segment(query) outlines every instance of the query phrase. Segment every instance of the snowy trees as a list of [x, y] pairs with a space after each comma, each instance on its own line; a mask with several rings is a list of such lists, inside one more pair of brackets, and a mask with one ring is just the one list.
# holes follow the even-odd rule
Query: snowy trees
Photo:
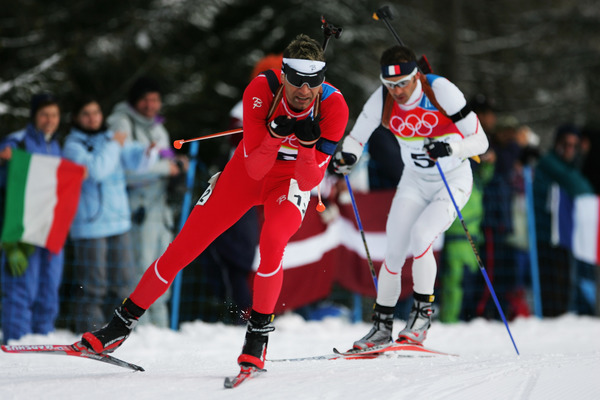
[[[129, 84], [139, 75], [150, 74], [160, 77], [165, 88], [165, 110], [170, 130], [178, 139], [221, 130], [226, 126], [228, 111], [241, 96], [253, 65], [264, 53], [281, 51], [284, 45], [298, 33], [305, 33], [321, 41], [320, 14], [344, 29], [342, 37], [329, 43], [327, 79], [342, 90], [350, 106], [352, 121], [357, 115], [368, 94], [377, 86], [378, 61], [381, 51], [395, 42], [383, 24], [372, 19], [372, 12], [385, 3], [368, 0], [288, 0], [159, 0], [151, 1], [86, 0], [71, 4], [56, 0], [41, 2], [21, 1], [0, 10], [0, 135], [20, 126], [27, 117], [29, 96], [39, 89], [54, 90], [63, 100], [66, 111], [74, 94], [88, 92], [98, 96], [106, 109], [125, 96]], [[593, 0], [544, 2], [503, 0], [492, 2], [408, 0], [394, 3], [395, 18], [392, 22], [405, 43], [428, 57], [436, 73], [447, 76], [469, 96], [482, 91], [495, 98], [500, 112], [512, 113], [543, 136], [566, 118], [581, 123], [598, 113], [600, 105], [600, 32], [596, 28], [600, 11]]]

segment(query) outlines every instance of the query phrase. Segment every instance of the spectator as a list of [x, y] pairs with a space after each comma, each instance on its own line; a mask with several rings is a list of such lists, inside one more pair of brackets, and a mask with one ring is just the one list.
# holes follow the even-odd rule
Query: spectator
[[595, 193], [600, 195], [600, 174], [597, 172], [600, 171], [600, 157], [594, 157], [595, 153], [600, 149], [600, 122], [589, 123], [584, 126], [581, 131], [582, 135], [582, 172], [587, 179], [592, 183]]
[[[457, 322], [461, 319], [468, 320], [475, 316], [476, 295], [479, 291], [475, 290], [478, 274], [478, 263], [470, 243], [460, 221], [456, 219], [444, 234], [443, 265], [443, 271], [441, 279], [440, 321], [448, 323]], [[494, 167], [493, 153], [487, 153], [480, 156], [481, 164], [471, 161], [473, 172], [473, 188], [468, 202], [461, 211], [464, 221], [475, 244], [478, 245], [483, 242], [481, 227], [484, 209], [483, 198], [483, 188], [493, 175]]]
[[[597, 120], [592, 120], [585, 125], [582, 129], [582, 151], [583, 155], [582, 166], [582, 174], [589, 180], [593, 187], [596, 195], [600, 195], [600, 174], [597, 172], [600, 171], [600, 157], [593, 156], [600, 150], [600, 122]], [[585, 265], [586, 270], [581, 275], [589, 277], [589, 281], [595, 281], [595, 285], [594, 289], [590, 290], [590, 295], [587, 297], [595, 297], [595, 315], [600, 316], [600, 268], [596, 266]]]
[[144, 160], [146, 146], [126, 140], [127, 136], [124, 132], [112, 133], [105, 125], [102, 111], [96, 99], [89, 97], [77, 102], [72, 112], [72, 127], [64, 145], [64, 156], [86, 167], [88, 175], [82, 186], [80, 200], [75, 218], [71, 227], [70, 235], [73, 241], [75, 262], [73, 272], [75, 283], [82, 287], [82, 297], [77, 299], [74, 311], [76, 332], [84, 332], [91, 329], [98, 329], [111, 314], [116, 301], [123, 298], [133, 289], [136, 280], [132, 245], [130, 236], [131, 216], [126, 187], [125, 168], [137, 169]]
[[509, 318], [520, 316], [526, 317], [530, 315], [530, 306], [527, 300], [526, 288], [530, 277], [530, 256], [528, 224], [524, 170], [528, 166], [532, 169], [539, 156], [539, 136], [532, 131], [527, 125], [521, 125], [516, 128], [515, 141], [519, 147], [519, 155], [515, 167], [515, 173], [513, 179], [512, 218], [512, 232], [507, 236], [507, 241], [514, 251], [515, 267], [515, 278], [513, 286], [507, 296], [510, 306], [507, 311]]
[[[0, 275], [2, 284], [2, 321], [3, 343], [20, 338], [29, 333], [46, 334], [54, 331], [56, 318], [59, 310], [59, 290], [63, 269], [64, 254], [62, 250], [56, 254], [51, 253], [48, 249], [22, 243], [4, 245]], [[41, 93], [33, 96], [31, 100], [30, 121], [24, 129], [8, 135], [0, 144], [0, 157], [3, 163], [12, 158], [12, 149], [19, 148], [28, 152], [61, 157], [61, 149], [56, 136], [60, 121], [60, 110], [57, 98], [51, 93]], [[5, 171], [3, 171], [3, 188], [5, 184]]]
[[[507, 295], [514, 286], [516, 277], [515, 256], [515, 249], [508, 240], [513, 231], [513, 197], [515, 193], [516, 166], [521, 150], [516, 141], [516, 132], [519, 122], [514, 116], [509, 115], [498, 119], [497, 126], [490, 139], [490, 147], [495, 156], [494, 173], [490, 181], [485, 185], [483, 193], [484, 217], [482, 224], [485, 243], [485, 250], [482, 255], [484, 263], [492, 281], [503, 309], [510, 315], [510, 310], [507, 301]], [[485, 291], [478, 307], [478, 314], [485, 314], [490, 317], [497, 315], [494, 307], [489, 296], [489, 291]]]
[[[125, 132], [127, 141], [133, 141], [146, 146], [152, 145], [161, 158], [152, 164], [150, 168], [143, 171], [126, 171], [127, 185], [133, 224], [131, 234], [134, 245], [135, 264], [138, 268], [138, 277], [142, 275], [146, 267], [164, 251], [173, 238], [174, 222], [173, 210], [167, 204], [167, 188], [170, 178], [183, 173], [187, 170], [187, 158], [177, 157], [171, 149], [171, 141], [159, 113], [162, 107], [161, 92], [158, 83], [153, 78], [143, 77], [137, 80], [130, 89], [127, 101], [118, 103], [107, 120], [109, 128], [115, 132]], [[169, 315], [167, 306], [168, 296], [161, 296], [149, 313], [145, 322], [166, 328], [169, 324]]]
[[[456, 219], [444, 235], [443, 264], [441, 281], [440, 322], [456, 322], [460, 319], [469, 320], [477, 316], [477, 302], [481, 296], [485, 284], [480, 278], [477, 261], [460, 221]], [[480, 156], [480, 164], [470, 160], [473, 173], [473, 186], [471, 196], [461, 213], [474, 242], [479, 248], [483, 241], [481, 226], [484, 213], [483, 190], [492, 177], [494, 172], [496, 158], [493, 149], [489, 148], [486, 152]], [[497, 119], [492, 100], [482, 94], [477, 94], [470, 100], [469, 105], [476, 114], [488, 137], [495, 131]]]
[[572, 257], [567, 244], [561, 244], [556, 238], [556, 232], [553, 228], [553, 222], [559, 216], [555, 206], [570, 200], [563, 195], [568, 194], [571, 200], [577, 195], [593, 193], [592, 186], [576, 167], [581, 135], [578, 127], [572, 124], [563, 124], [557, 128], [552, 148], [540, 160], [535, 170], [534, 187], [534, 199], [539, 262], [540, 268], [540, 279], [542, 303], [542, 312], [544, 316], [558, 316], [568, 311], [570, 284], [571, 286], [570, 272]]

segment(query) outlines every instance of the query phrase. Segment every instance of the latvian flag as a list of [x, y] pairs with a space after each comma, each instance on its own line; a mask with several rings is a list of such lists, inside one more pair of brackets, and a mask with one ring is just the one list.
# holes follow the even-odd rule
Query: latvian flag
[[80, 194], [81, 186], [84, 176], [84, 167], [59, 157], [28, 153], [18, 149], [13, 149], [12, 156], [8, 166], [5, 208], [4, 213], [5, 218], [0, 241], [9, 243], [16, 242], [23, 242], [46, 248], [53, 253], [58, 253], [64, 245], [71, 224], [76, 212]]

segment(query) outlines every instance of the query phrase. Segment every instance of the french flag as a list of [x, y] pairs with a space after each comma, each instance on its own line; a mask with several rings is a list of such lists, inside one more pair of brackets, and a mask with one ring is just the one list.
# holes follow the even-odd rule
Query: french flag
[[594, 265], [600, 265], [600, 197], [592, 194], [580, 195], [573, 198], [557, 185], [553, 185], [551, 189], [551, 204], [552, 226], [551, 236], [553, 244], [562, 246], [571, 250], [575, 259]]
[[388, 66], [387, 67], [388, 71], [387, 72], [387, 76], [394, 76], [401, 75], [401, 70], [399, 65], [390, 65]]
[[599, 243], [600, 239], [600, 204], [599, 197], [595, 195], [580, 195], [575, 198], [573, 217], [574, 222], [573, 241], [573, 253], [575, 258], [594, 265], [600, 265], [600, 247]]

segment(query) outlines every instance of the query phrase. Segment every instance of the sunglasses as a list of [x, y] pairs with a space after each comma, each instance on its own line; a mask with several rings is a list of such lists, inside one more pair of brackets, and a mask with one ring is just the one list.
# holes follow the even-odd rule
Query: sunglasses
[[286, 79], [292, 86], [300, 88], [306, 83], [312, 89], [316, 88], [324, 82], [325, 78], [325, 68], [313, 74], [308, 74], [302, 73], [297, 71], [285, 64], [284, 63], [283, 69]]
[[392, 81], [385, 79], [380, 73], [380, 79], [381, 81], [387, 88], [392, 90], [398, 87], [400, 88], [404, 88], [409, 85], [413, 77], [417, 74], [418, 70], [416, 67], [409, 75], [404, 78], [401, 79], [396, 81]]

